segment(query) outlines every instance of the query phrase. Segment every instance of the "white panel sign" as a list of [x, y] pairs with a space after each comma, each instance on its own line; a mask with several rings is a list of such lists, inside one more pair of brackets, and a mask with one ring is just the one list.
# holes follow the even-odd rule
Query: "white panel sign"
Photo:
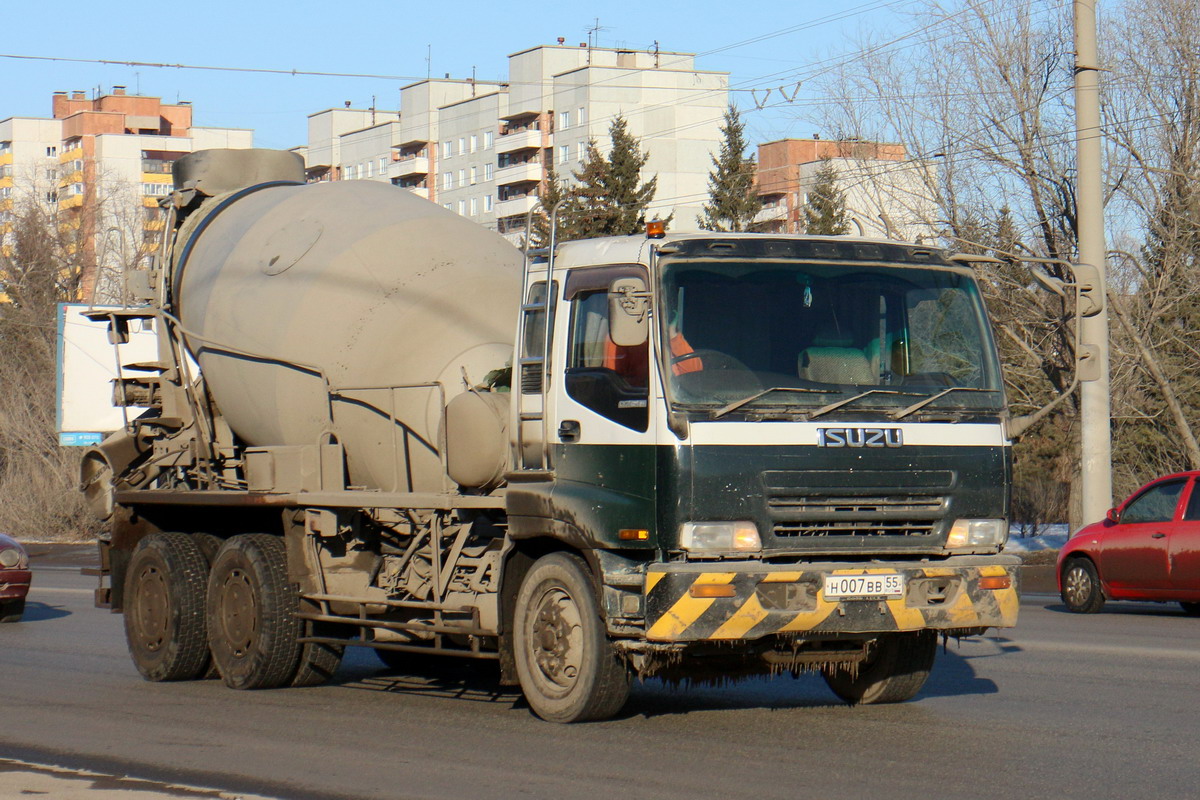
[[[93, 322], [82, 315], [88, 310], [109, 310], [113, 307], [63, 303], [58, 307], [58, 427], [60, 444], [69, 446], [95, 444], [108, 434], [124, 427], [123, 410], [112, 405], [113, 381], [117, 376], [118, 358], [122, 365], [157, 361], [157, 341], [151, 320], [130, 320], [130, 342], [116, 346], [108, 342], [108, 320]], [[149, 376], [156, 374], [122, 368], [122, 377]], [[128, 408], [130, 418], [138, 416], [144, 409]]]

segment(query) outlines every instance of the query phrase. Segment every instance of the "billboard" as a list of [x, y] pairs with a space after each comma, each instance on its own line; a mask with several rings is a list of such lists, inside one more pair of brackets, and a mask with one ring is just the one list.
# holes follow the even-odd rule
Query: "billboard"
[[108, 341], [108, 320], [92, 321], [83, 316], [84, 312], [112, 310], [116, 307], [71, 303], [59, 303], [57, 319], [58, 343], [57, 426], [60, 446], [86, 446], [98, 443], [108, 434], [124, 427], [127, 413], [131, 419], [142, 413], [142, 409], [113, 406], [113, 381], [118, 377], [146, 377], [148, 372], [128, 369], [126, 365], [153, 362], [158, 359], [157, 340], [153, 328], [155, 320], [130, 320], [130, 342], [115, 346]]

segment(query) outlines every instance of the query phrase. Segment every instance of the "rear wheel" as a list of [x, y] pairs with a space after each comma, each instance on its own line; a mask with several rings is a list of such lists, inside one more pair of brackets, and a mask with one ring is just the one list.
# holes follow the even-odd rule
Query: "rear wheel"
[[823, 672], [827, 685], [841, 699], [852, 704], [882, 704], [903, 702], [915, 696], [925, 684], [936, 656], [937, 636], [931, 631], [883, 635], [871, 645], [866, 660], [858, 664], [830, 669]]
[[[341, 664], [345, 649], [344, 645], [319, 642], [304, 642], [301, 647], [299, 666], [290, 684], [295, 687], [313, 686], [323, 684], [330, 680]], [[303, 635], [308, 638], [313, 636], [327, 638], [337, 637], [346, 627], [335, 623], [308, 620], [304, 620], [302, 626]], [[314, 605], [308, 610], [316, 610]]]
[[557, 552], [539, 559], [526, 575], [517, 596], [514, 621], [514, 645], [518, 677], [523, 692], [533, 711], [547, 721], [564, 723], [609, 718], [618, 712], [628, 698], [631, 675], [617, 656], [607, 636], [597, 601], [584, 563], [576, 556]]
[[208, 582], [207, 607], [209, 646], [223, 681], [233, 689], [273, 688], [290, 684], [296, 676], [301, 656], [301, 621], [295, 614], [298, 607], [297, 593], [287, 579], [285, 545], [280, 537], [264, 534], [246, 534], [233, 537], [223, 544], [214, 561]]
[[0, 602], [0, 624], [5, 623], [12, 623], [19, 622], [23, 615], [26, 601], [23, 599]]
[[156, 681], [192, 680], [203, 675], [209, 664], [204, 608], [208, 564], [198, 546], [186, 533], [156, 533], [144, 537], [135, 549], [126, 572], [124, 592], [124, 620], [126, 636], [131, 657], [140, 674], [147, 680]]
[[1184, 613], [1190, 616], [1200, 616], [1200, 602], [1181, 601], [1180, 604]]
[[1064, 566], [1061, 579], [1061, 597], [1068, 610], [1075, 613], [1095, 613], [1101, 610], [1105, 602], [1097, 571], [1092, 561], [1086, 558], [1071, 558]]

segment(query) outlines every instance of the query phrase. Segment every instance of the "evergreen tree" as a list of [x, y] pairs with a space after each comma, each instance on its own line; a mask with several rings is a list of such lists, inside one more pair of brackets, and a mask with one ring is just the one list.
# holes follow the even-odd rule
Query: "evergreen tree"
[[711, 157], [714, 169], [709, 175], [709, 201], [703, 208], [703, 215], [696, 219], [701, 228], [716, 231], [750, 231], [755, 217], [762, 208], [762, 202], [754, 192], [755, 158], [745, 155], [747, 145], [744, 135], [744, 125], [736, 108], [730, 105], [726, 111], [721, 131], [723, 139], [718, 156]]
[[849, 232], [849, 219], [846, 211], [844, 195], [837, 186], [837, 172], [827, 158], [815, 175], [816, 180], [808, 194], [808, 201], [804, 208], [805, 231], [814, 235], [843, 235]]
[[[547, 179], [539, 194], [540, 198], [540, 206], [535, 213], [532, 222], [531, 241], [533, 248], [544, 248], [550, 245], [550, 215], [556, 205], [569, 195], [554, 167], [550, 166], [547, 171]], [[563, 241], [567, 234], [564, 225], [569, 213], [565, 202], [556, 219], [556, 241]]]
[[582, 168], [572, 174], [576, 183], [569, 191], [569, 198], [560, 214], [562, 222], [558, 232], [563, 240], [634, 234], [644, 227], [646, 210], [656, 191], [657, 177], [641, 183], [641, 171], [649, 156], [642, 152], [639, 140], [630, 134], [626, 120], [619, 115], [613, 122], [609, 131], [611, 147], [607, 157], [603, 156], [594, 140], [589, 142]]
[[627, 123], [623, 116], [618, 115], [610, 127], [611, 148], [608, 160], [607, 193], [613, 210], [610, 235], [627, 235], [641, 232], [645, 225], [645, 211], [654, 196], [657, 186], [657, 176], [641, 184], [641, 171], [648, 159], [648, 154], [642, 152], [639, 140], [629, 133]]

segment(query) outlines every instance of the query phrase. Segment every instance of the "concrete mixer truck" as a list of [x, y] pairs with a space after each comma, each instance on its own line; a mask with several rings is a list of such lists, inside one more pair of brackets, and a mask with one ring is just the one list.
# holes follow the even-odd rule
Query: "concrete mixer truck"
[[397, 670], [422, 653], [495, 661], [503, 684], [519, 685], [535, 714], [557, 723], [610, 717], [625, 704], [634, 677], [720, 681], [758, 674], [820, 672], [834, 693], [849, 703], [903, 702], [919, 692], [934, 662], [938, 639], [1014, 625], [1018, 610], [1016, 558], [1000, 554], [1008, 532], [1010, 425], [994, 343], [972, 272], [936, 248], [882, 240], [709, 232], [642, 235], [558, 243], [523, 255], [498, 235], [404, 190], [367, 180], [305, 184], [302, 162], [290, 152], [200, 150], [175, 162], [167, 235], [154, 267], [126, 275], [136, 303], [96, 312], [118, 350], [134, 328], [153, 328], [159, 356], [114, 382], [114, 402], [128, 411], [128, 424], [82, 456], [82, 489], [95, 514], [106, 521], [97, 603], [123, 613], [130, 654], [141, 675], [152, 681], [194, 680], [214, 668], [229, 687], [243, 689], [312, 685], [334, 673], [347, 646], [369, 646]]

